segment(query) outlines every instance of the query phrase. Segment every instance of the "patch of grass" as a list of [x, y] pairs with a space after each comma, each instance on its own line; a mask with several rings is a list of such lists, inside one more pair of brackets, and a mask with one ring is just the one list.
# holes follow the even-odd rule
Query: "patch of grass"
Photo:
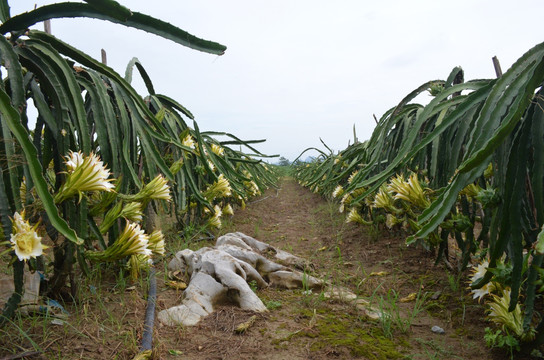
[[407, 314], [407, 316], [403, 315], [399, 305], [399, 293], [393, 289], [388, 290], [385, 296], [379, 296], [375, 302], [374, 299], [379, 288], [382, 286], [383, 282], [375, 290], [371, 298], [371, 303], [377, 302], [379, 313], [380, 311], [380, 323], [385, 336], [389, 338], [393, 338], [393, 333], [395, 329], [399, 330], [402, 333], [406, 334], [409, 330], [414, 320], [421, 312], [425, 310], [424, 304], [429, 295], [428, 293], [422, 294], [420, 289], [418, 292], [412, 308]]
[[[47, 312], [42, 311], [25, 315], [18, 313], [0, 329], [0, 356], [19, 353], [32, 350], [44, 353], [47, 359], [61, 359], [66, 358], [67, 344], [82, 344], [92, 350], [99, 349], [118, 348], [117, 355], [126, 358], [138, 352], [139, 335], [138, 330], [142, 322], [141, 316], [134, 316], [138, 311], [134, 305], [143, 302], [139, 289], [128, 290], [128, 285], [122, 271], [108, 264], [95, 267], [88, 278], [77, 279], [78, 288], [76, 298], [58, 302], [70, 314], [61, 314], [61, 309]], [[97, 358], [98, 354], [92, 353], [89, 358]], [[109, 353], [104, 353], [104, 358], [112, 358]]]
[[336, 254], [338, 262], [342, 263], [343, 261], [343, 259], [340, 247], [338, 245], [334, 248], [336, 249]]
[[429, 301], [426, 305], [427, 312], [433, 317], [435, 317], [439, 319], [444, 319], [445, 317], [445, 313], [447, 309], [442, 299], [446, 299], [446, 296], [442, 295], [439, 300], [435, 300]]
[[274, 340], [279, 344], [284, 341], [290, 341], [297, 337], [308, 337], [316, 340], [310, 344], [310, 351], [317, 352], [327, 348], [344, 348], [348, 350], [353, 357], [375, 360], [398, 359], [405, 357], [400, 350], [404, 347], [409, 346], [403, 338], [397, 337], [394, 341], [385, 337], [383, 333], [375, 329], [372, 325], [360, 319], [352, 314], [340, 314], [333, 312], [326, 308], [312, 309], [307, 308], [305, 309], [299, 309], [301, 316], [301, 324], [308, 320], [309, 326], [288, 334], [286, 337]]
[[366, 231], [370, 243], [375, 243], [383, 237], [383, 231], [380, 227], [379, 224], [373, 224], [367, 227], [366, 226]]
[[265, 303], [266, 308], [269, 310], [274, 310], [282, 307], [282, 305], [281, 301], [277, 301], [271, 300]]
[[447, 275], [448, 277], [448, 283], [452, 292], [456, 293], [461, 289], [460, 282], [462, 274], [458, 274], [458, 275], [448, 273]]
[[[292, 245], [288, 243], [289, 244], [287, 244], [283, 246], [282, 247], [283, 250], [289, 252], [289, 253], [293, 253], [293, 247]], [[283, 237], [279, 237], [283, 240], [285, 240], [285, 236], [281, 236]]]
[[2, 340], [3, 345], [0, 349], [3, 352], [14, 354], [22, 350], [26, 351], [30, 348], [35, 351], [43, 352], [43, 350], [39, 344], [33, 339], [33, 335], [28, 332], [33, 328], [43, 327], [44, 325], [37, 324], [38, 318], [34, 317], [30, 318], [25, 322], [21, 316], [18, 313], [13, 320], [7, 319], [7, 324], [0, 329], [0, 337]]
[[258, 218], [254, 225], [254, 232], [253, 237], [258, 238], [260, 238], [261, 233], [262, 219], [260, 218]]
[[455, 352], [447, 348], [444, 343], [441, 344], [433, 339], [431, 340], [425, 340], [418, 338], [414, 339], [423, 348], [423, 353], [418, 353], [410, 355], [407, 359], [414, 359], [412, 360], [421, 359], [437, 360], [446, 359], [464, 359], [456, 355], [455, 356]]
[[258, 289], [256, 280], [252, 280], [248, 282], [248, 284], [251, 290], [255, 293], [257, 292], [257, 288]]
[[233, 232], [237, 231], [235, 229], [234, 223], [232, 219], [232, 216], [223, 216], [222, 219], [221, 232], [226, 234], [227, 233]]
[[302, 282], [302, 289], [304, 294], [311, 293], [308, 282], [308, 278], [309, 274], [308, 274], [305, 269], [304, 273], [303, 271]]

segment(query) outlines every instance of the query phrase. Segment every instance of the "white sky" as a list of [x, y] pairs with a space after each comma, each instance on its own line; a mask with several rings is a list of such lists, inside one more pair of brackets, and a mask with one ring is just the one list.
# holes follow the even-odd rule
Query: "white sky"
[[[153, 81], [156, 92], [175, 98], [193, 113], [201, 129], [231, 132], [247, 140], [266, 138], [267, 142], [256, 147], [264, 153], [282, 155], [292, 160], [307, 147], [322, 147], [319, 138], [335, 151], [344, 149], [353, 137], [352, 128], [355, 123], [359, 140], [369, 139], [375, 124], [372, 114], [379, 117], [411, 91], [428, 80], [446, 79], [453, 67], [462, 66], [465, 72], [465, 80], [495, 77], [491, 57], [498, 56], [504, 72], [525, 52], [542, 41], [542, 20], [544, 0], [449, 0], [383, 0], [379, 1], [353, 0], [326, 1], [322, 0], [195, 0], [191, 1], [143, 0], [119, 0], [127, 7], [171, 23], [199, 37], [227, 45], [226, 54], [220, 57], [195, 51], [145, 32], [98, 20], [72, 19], [55, 19], [52, 23], [52, 34], [100, 60], [100, 48], [107, 50], [108, 65], [123, 75], [130, 58], [138, 57]], [[56, 1], [11, 0], [11, 16]], [[142, 95], [146, 94], [142, 81], [136, 76], [133, 84]]]

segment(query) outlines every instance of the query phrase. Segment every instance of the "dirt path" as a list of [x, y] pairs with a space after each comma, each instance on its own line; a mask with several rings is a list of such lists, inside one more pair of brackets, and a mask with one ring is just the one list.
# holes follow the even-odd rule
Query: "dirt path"
[[[248, 205], [246, 209], [238, 211], [223, 232], [240, 231], [272, 245], [308, 259], [313, 266], [306, 271], [338, 285], [346, 286], [358, 295], [371, 301], [374, 307], [387, 309], [391, 315], [383, 321], [369, 321], [353, 304], [325, 299], [322, 294], [269, 289], [256, 291], [270, 311], [259, 315], [256, 323], [243, 335], [234, 334], [234, 328], [254, 314], [225, 305], [195, 328], [160, 328], [156, 337], [161, 358], [178, 358], [176, 351], [185, 359], [370, 359], [506, 359], [504, 352], [493, 352], [486, 348], [483, 339], [485, 324], [483, 308], [466, 296], [466, 285], [461, 277], [447, 274], [442, 267], [434, 267], [434, 255], [420, 249], [406, 248], [403, 238], [390, 236], [345, 224], [335, 205], [301, 187], [293, 180], [285, 179], [279, 190], [271, 189]], [[431, 331], [433, 324], [445, 329], [445, 334], [436, 334]], [[401, 298], [416, 295], [416, 300], [402, 302]]]

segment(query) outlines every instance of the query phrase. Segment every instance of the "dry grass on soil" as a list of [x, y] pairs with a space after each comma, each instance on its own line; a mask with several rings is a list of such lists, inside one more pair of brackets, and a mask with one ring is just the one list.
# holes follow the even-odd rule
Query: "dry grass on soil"
[[[323, 294], [291, 290], [265, 289], [256, 292], [270, 310], [266, 313], [258, 314], [255, 322], [245, 333], [239, 334], [233, 330], [255, 314], [225, 304], [194, 328], [156, 326], [154, 336], [154, 359], [393, 359], [464, 359], [495, 360], [508, 358], [504, 351], [492, 351], [486, 348], [483, 338], [486, 321], [483, 307], [467, 296], [465, 274], [448, 273], [442, 265], [434, 266], [434, 255], [419, 248], [406, 248], [403, 237], [345, 224], [335, 205], [298, 186], [293, 180], [285, 179], [280, 190], [271, 189], [244, 210], [239, 210], [221, 232], [240, 231], [272, 245], [308, 259], [312, 265], [309, 273], [348, 288], [359, 296], [371, 301], [374, 308], [388, 309], [391, 316], [380, 322], [367, 319], [352, 304], [323, 298]], [[0, 330], [0, 357], [39, 349], [43, 354], [27, 358], [38, 359], [132, 359], [137, 352], [142, 334], [145, 309], [146, 280], [132, 284], [122, 276], [106, 277], [110, 270], [95, 273], [94, 278], [79, 281], [77, 302], [65, 302], [64, 306], [70, 314], [63, 324], [55, 325], [42, 316], [17, 317], [12, 324]], [[165, 287], [164, 262], [158, 266], [158, 311], [180, 303], [181, 291]], [[189, 243], [171, 237], [172, 252], [188, 245], [193, 248], [211, 244], [207, 242]], [[440, 335], [430, 332], [433, 325], [442, 326], [446, 334]], [[399, 300], [414, 293], [419, 295], [417, 300], [405, 302]]]

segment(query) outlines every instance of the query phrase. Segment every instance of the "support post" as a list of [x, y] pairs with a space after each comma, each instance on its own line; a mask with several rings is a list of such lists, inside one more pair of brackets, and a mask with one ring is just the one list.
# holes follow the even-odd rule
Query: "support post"
[[107, 55], [105, 50], [103, 49], [101, 49], [101, 55], [102, 63], [105, 65], [107, 65]]
[[501, 77], [503, 75], [501, 67], [498, 59], [497, 56], [494, 56], [492, 59], [495, 71], [497, 78]]
[[52, 34], [51, 29], [51, 20], [49, 19], [45, 20], [44, 21], [44, 31], [48, 34]]

